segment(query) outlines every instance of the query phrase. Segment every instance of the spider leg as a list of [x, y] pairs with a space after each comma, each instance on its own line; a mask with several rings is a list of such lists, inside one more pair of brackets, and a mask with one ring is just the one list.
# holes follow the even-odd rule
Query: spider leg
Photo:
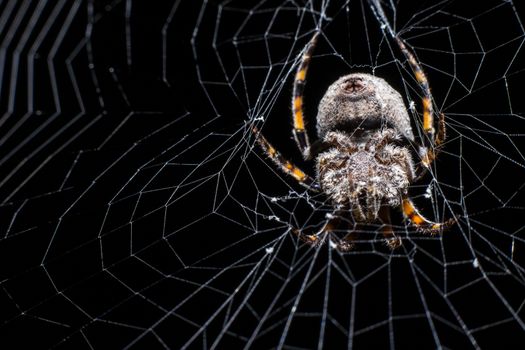
[[436, 135], [435, 142], [436, 147], [440, 147], [445, 140], [446, 138], [446, 132], [445, 117], [444, 113], [440, 113], [438, 124], [438, 131]]
[[270, 159], [278, 166], [280, 170], [289, 175], [290, 175], [302, 185], [311, 190], [319, 191], [320, 189], [319, 185], [315, 181], [315, 180], [303, 171], [298, 167], [285, 158], [274, 148], [260, 132], [258, 128], [254, 126], [251, 131], [255, 134], [257, 142]]
[[293, 121], [293, 133], [295, 141], [305, 160], [309, 158], [310, 144], [305, 126], [303, 107], [303, 95], [306, 77], [307, 72], [312, 55], [316, 45], [319, 32], [316, 32], [311, 39], [304, 52], [299, 66], [296, 73], [293, 86], [293, 97], [292, 101]]
[[439, 146], [444, 142], [446, 134], [445, 117], [443, 113], [440, 114], [438, 122], [438, 133], [435, 132], [434, 123], [434, 113], [432, 100], [432, 96], [428, 80], [421, 66], [418, 62], [414, 55], [406, 46], [403, 40], [399, 37], [394, 37], [397, 43], [410, 65], [417, 81], [423, 93], [422, 101], [423, 111], [423, 127], [426, 137], [426, 146], [422, 148], [420, 155], [423, 168], [418, 176], [418, 178], [422, 176], [426, 170], [428, 170], [431, 164], [435, 159], [439, 150]]
[[435, 147], [422, 147], [420, 151], [420, 158], [421, 156], [423, 166], [419, 167], [416, 172], [417, 174], [414, 181], [416, 181], [423, 177], [429, 169], [431, 164], [437, 157], [441, 149], [441, 146], [445, 140], [446, 134], [445, 117], [443, 113], [440, 113], [439, 122], [439, 126], [438, 131], [436, 135], [435, 142]]
[[380, 229], [385, 239], [386, 244], [392, 251], [400, 246], [401, 246], [402, 242], [401, 238], [397, 237], [394, 232], [391, 223], [390, 211], [390, 207], [386, 206], [382, 206], [378, 214], [379, 219], [382, 221], [383, 225]]
[[344, 253], [351, 251], [355, 246], [354, 240], [355, 241], [358, 237], [358, 231], [357, 229], [348, 227], [349, 232], [341, 239], [334, 242], [336, 246], [336, 248], [339, 252]]
[[407, 219], [420, 231], [434, 235], [440, 233], [455, 224], [456, 220], [452, 218], [440, 223], [433, 222], [427, 219], [419, 213], [419, 211], [414, 204], [410, 198], [404, 197], [402, 203], [402, 209], [404, 217]]
[[335, 230], [339, 225], [341, 221], [341, 218], [338, 211], [334, 211], [331, 215], [327, 215], [327, 219], [322, 227], [319, 231], [314, 234], [306, 234], [295, 228], [291, 231], [295, 234], [304, 242], [312, 246], [319, 246], [323, 244], [326, 238], [327, 234]]
[[406, 46], [404, 42], [400, 37], [396, 36], [395, 39], [402, 52], [407, 59], [411, 67], [417, 81], [423, 93], [422, 101], [423, 111], [423, 129], [428, 139], [432, 144], [435, 142], [434, 137], [435, 132], [434, 125], [434, 114], [432, 102], [432, 96], [427, 78], [422, 68], [413, 54]]
[[[346, 212], [342, 209], [338, 209], [328, 216], [326, 221], [322, 228], [317, 233], [310, 235], [302, 233], [300, 230], [294, 229], [293, 232], [304, 242], [312, 246], [320, 246], [325, 242], [327, 235], [339, 228], [342, 221], [342, 216]], [[354, 247], [353, 241], [357, 238], [357, 233], [353, 230], [344, 237], [345, 238], [340, 239], [329, 237], [330, 242], [335, 249], [342, 253], [350, 252]]]

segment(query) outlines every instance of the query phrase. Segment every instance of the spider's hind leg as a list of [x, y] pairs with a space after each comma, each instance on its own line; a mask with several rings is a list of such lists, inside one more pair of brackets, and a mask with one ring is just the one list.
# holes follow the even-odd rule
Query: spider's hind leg
[[437, 157], [441, 149], [446, 137], [446, 132], [445, 117], [442, 112], [439, 117], [438, 125], [439, 125], [438, 131], [436, 135], [434, 144], [430, 147], [421, 147], [420, 150], [421, 164], [419, 168], [416, 172], [415, 181], [416, 181], [423, 177], [427, 171], [429, 171], [430, 167], [433, 162]]
[[273, 147], [261, 133], [256, 126], [252, 127], [252, 131], [256, 137], [256, 139], [259, 145], [270, 159], [278, 166], [280, 170], [287, 174], [291, 176], [296, 180], [302, 185], [311, 190], [318, 191], [320, 190], [318, 183], [310, 176], [294, 164], [292, 163], [283, 156], [281, 154], [277, 149]]
[[316, 45], [319, 34], [319, 32], [315, 32], [306, 47], [303, 53], [300, 64], [297, 69], [294, 80], [293, 87], [292, 109], [293, 113], [293, 133], [295, 141], [305, 160], [309, 158], [310, 150], [310, 143], [305, 125], [303, 106], [303, 95], [308, 67]]

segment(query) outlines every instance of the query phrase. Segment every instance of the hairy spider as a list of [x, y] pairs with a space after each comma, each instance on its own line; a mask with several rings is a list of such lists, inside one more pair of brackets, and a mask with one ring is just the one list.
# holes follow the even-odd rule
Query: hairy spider
[[[399, 207], [406, 219], [420, 231], [435, 235], [456, 222], [452, 219], [441, 223], [433, 222], [422, 216], [408, 195], [408, 188], [428, 169], [445, 137], [445, 126], [443, 113], [438, 120], [438, 133], [434, 128], [434, 114], [430, 89], [426, 76], [418, 62], [399, 37], [394, 38], [408, 61], [422, 92], [423, 129], [428, 146], [416, 144], [409, 116], [401, 95], [384, 80], [368, 74], [360, 73], [342, 76], [329, 87], [318, 107], [317, 130], [319, 140], [310, 145], [303, 117], [303, 93], [308, 66], [318, 37], [317, 32], [311, 39], [304, 52], [294, 80], [292, 107], [293, 111], [294, 138], [305, 160], [316, 160], [317, 175], [314, 179], [282, 156], [261, 134], [256, 127], [252, 129], [260, 146], [279, 168], [310, 189], [324, 192], [330, 199], [335, 209], [332, 215], [328, 215], [325, 224], [319, 232], [309, 235], [293, 229], [302, 240], [312, 245], [320, 245], [327, 233], [335, 230], [345, 216], [352, 215], [356, 223], [364, 224], [380, 223], [387, 245], [393, 249], [401, 245], [401, 240], [395, 235], [391, 226], [390, 209]], [[355, 235], [351, 232], [340, 240], [330, 238], [341, 252], [352, 249]], [[414, 150], [420, 160], [416, 166], [412, 154]]]

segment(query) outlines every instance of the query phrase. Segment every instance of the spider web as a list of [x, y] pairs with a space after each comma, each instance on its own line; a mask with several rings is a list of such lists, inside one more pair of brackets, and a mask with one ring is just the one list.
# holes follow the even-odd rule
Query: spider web
[[[22, 348], [35, 341], [39, 348], [254, 348], [301, 349], [378, 347], [401, 348], [485, 348], [497, 341], [501, 348], [525, 336], [524, 206], [523, 103], [521, 83], [525, 74], [523, 11], [512, 1], [389, 1], [246, 1], [236, 0], [192, 2], [155, 0], [155, 6], [138, 1], [0, 0], [0, 170], [0, 268], [1, 342]], [[283, 154], [313, 176], [315, 164], [302, 161], [291, 137], [290, 101], [292, 78], [305, 46], [315, 31], [321, 34], [309, 71], [304, 100], [310, 137], [315, 139], [316, 105], [331, 82], [348, 72], [367, 72], [384, 78], [403, 95], [417, 136], [422, 138], [421, 93], [406, 60], [391, 37], [400, 35], [420, 61], [430, 81], [436, 110], [446, 114], [447, 139], [431, 171], [409, 190], [424, 215], [439, 222], [454, 216], [459, 222], [441, 236], [426, 236], [405, 225], [399, 211], [393, 215], [395, 233], [403, 239], [402, 247], [390, 252], [374, 226], [361, 231], [355, 250], [342, 255], [328, 244], [313, 249], [296, 238], [293, 228], [315, 233], [332, 210], [325, 196], [309, 192], [278, 171], [256, 146], [250, 128], [255, 124]]]

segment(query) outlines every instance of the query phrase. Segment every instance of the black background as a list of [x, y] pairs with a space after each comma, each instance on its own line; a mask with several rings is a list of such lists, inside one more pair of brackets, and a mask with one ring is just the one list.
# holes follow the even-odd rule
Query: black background
[[[524, 34], [515, 15], [523, 11], [501, 2], [447, 1], [440, 14], [428, 19], [436, 2], [422, 2], [414, 9], [405, 1], [397, 6], [397, 27], [411, 29], [401, 34], [415, 48], [428, 73], [437, 107], [447, 114], [449, 142], [434, 167], [443, 194], [436, 193], [438, 218], [459, 216], [459, 224], [441, 238], [428, 239], [404, 228], [399, 214], [395, 217], [405, 245], [392, 254], [370, 232], [354, 252], [343, 256], [325, 247], [315, 250], [299, 244], [287, 231], [288, 224], [299, 227], [319, 225], [329, 207], [322, 205], [323, 198], [315, 197], [316, 211], [300, 195], [304, 190], [276, 172], [256, 148], [246, 126], [252, 117], [265, 117], [263, 133], [287, 156], [311, 173], [313, 164], [301, 162], [290, 135], [289, 105], [293, 59], [308, 41], [320, 16], [302, 12], [293, 2], [198, 1], [34, 2], [29, 4], [5, 2], [0, 7], [13, 30], [3, 29], [0, 36], [7, 44], [2, 80], [0, 219], [0, 339], [21, 349], [33, 342], [39, 348], [181, 348], [212, 348], [243, 348], [252, 334], [259, 332], [252, 348], [317, 348], [346, 348], [350, 340], [354, 348], [431, 348], [440, 345], [448, 348], [491, 347], [496, 339], [500, 348], [523, 339], [523, 248], [519, 240], [523, 207], [523, 157], [521, 151], [523, 54], [518, 48]], [[315, 116], [315, 105], [331, 82], [350, 71], [371, 72], [386, 79], [402, 94], [417, 102], [418, 91], [399, 51], [387, 40], [366, 4], [352, 1], [348, 7], [333, 1], [322, 24], [323, 34], [312, 63], [305, 95], [307, 116]], [[419, 196], [431, 179], [430, 174], [412, 192], [429, 217], [433, 208]], [[287, 334], [284, 330], [297, 294], [302, 295]], [[477, 73], [475, 88], [470, 92], [450, 80], [472, 81]], [[25, 46], [24, 28], [29, 27], [33, 13], [37, 21]], [[259, 331], [257, 318], [270, 308], [272, 314]], [[34, 57], [30, 47], [41, 33], [46, 33]], [[291, 199], [272, 204], [269, 198], [285, 196], [291, 191]], [[513, 261], [508, 260], [513, 236], [515, 247]], [[488, 9], [490, 15], [466, 21]], [[285, 224], [267, 219], [273, 214], [281, 218]], [[479, 49], [472, 24], [484, 47]], [[355, 332], [351, 338], [344, 332], [352, 326]], [[430, 28], [452, 27], [449, 32]], [[446, 290], [463, 289], [445, 296]], [[472, 264], [476, 257], [482, 269]]]

